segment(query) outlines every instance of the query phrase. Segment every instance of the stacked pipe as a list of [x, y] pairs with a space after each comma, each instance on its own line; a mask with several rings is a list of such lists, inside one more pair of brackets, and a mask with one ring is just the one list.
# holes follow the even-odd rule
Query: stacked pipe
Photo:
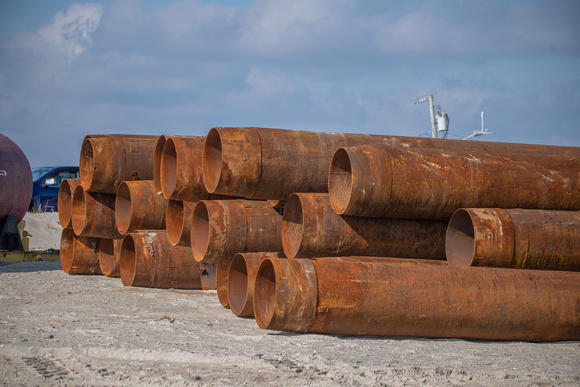
[[[204, 184], [209, 192], [285, 203], [281, 237], [285, 260], [279, 252], [257, 254], [239, 250], [229, 268], [229, 303], [235, 315], [255, 315], [259, 327], [286, 331], [357, 335], [387, 335], [542, 341], [580, 339], [580, 273], [536, 269], [577, 270], [580, 230], [576, 211], [580, 210], [580, 148], [376, 136], [302, 132], [257, 128], [212, 128], [206, 139], [203, 162]], [[489, 247], [473, 241], [474, 235], [485, 234], [486, 226], [466, 226], [465, 215], [447, 230], [452, 214], [474, 207], [519, 208], [539, 212], [546, 222], [536, 226], [536, 233], [527, 230], [507, 247]], [[527, 268], [523, 270], [457, 267], [450, 255], [451, 250], [464, 265], [466, 260], [481, 265], [484, 259], [464, 259], [465, 251], [487, 250], [498, 262], [511, 261], [497, 266]], [[193, 238], [215, 240], [211, 233], [218, 233], [224, 242], [231, 233], [239, 236], [245, 232], [223, 222], [216, 229], [192, 234], [192, 246], [198, 258], [207, 249], [207, 242], [193, 242]], [[206, 206], [195, 216], [192, 230], [212, 217]], [[552, 233], [556, 239], [544, 231], [551, 221], [561, 223]], [[525, 258], [512, 258], [523, 250], [521, 240], [529, 241]], [[463, 241], [458, 248], [448, 245], [453, 237]], [[512, 255], [498, 257], [497, 250], [509, 250]], [[514, 220], [525, 210], [508, 211]], [[550, 258], [539, 258], [542, 249]], [[530, 235], [543, 234], [530, 242]], [[233, 214], [221, 219], [236, 219]]]
[[80, 158], [80, 179], [64, 180], [59, 192], [59, 219], [64, 229], [61, 240], [61, 263], [64, 271], [71, 274], [102, 274], [112, 277], [120, 277], [124, 285], [166, 288], [200, 288], [200, 271], [188, 248], [173, 246], [168, 240], [166, 230], [166, 211], [168, 200], [158, 194], [154, 181], [155, 148], [159, 140], [159, 136], [121, 135], [88, 135], [83, 141]]
[[[72, 197], [70, 231], [63, 232], [63, 243], [86, 253], [85, 263], [65, 263], [64, 271], [120, 275], [124, 285], [159, 287], [181, 287], [197, 273], [197, 286], [207, 290], [216, 289], [219, 302], [238, 316], [254, 316], [260, 328], [288, 331], [354, 335], [384, 335], [542, 341], [580, 339], [580, 272], [580, 218], [580, 148], [354, 134], [324, 133], [262, 128], [212, 128], [206, 137], [180, 136], [87, 136], [81, 151], [81, 178], [77, 188], [73, 180], [60, 189], [64, 200]], [[94, 155], [119, 160], [106, 151], [121, 148], [123, 165], [99, 164]], [[100, 172], [109, 178], [107, 182], [95, 181]], [[152, 259], [151, 251], [159, 252], [164, 259]], [[145, 139], [148, 146], [134, 144]]]

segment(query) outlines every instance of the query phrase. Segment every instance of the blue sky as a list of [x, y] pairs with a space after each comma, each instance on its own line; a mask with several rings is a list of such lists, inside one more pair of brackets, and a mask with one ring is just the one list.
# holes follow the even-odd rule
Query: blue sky
[[580, 2], [574, 0], [528, 1], [431, 0], [427, 1], [349, 0], [160, 1], [112, 0], [87, 2], [26, 0], [12, 1], [0, 0], [0, 133], [7, 135], [23, 149], [33, 166], [78, 163], [81, 140], [86, 134], [119, 133], [205, 135], [212, 126], [257, 126], [309, 130], [418, 136], [431, 130], [427, 104], [414, 104], [417, 97], [433, 93], [435, 101], [450, 117], [450, 138], [462, 138], [481, 128], [480, 112], [485, 111], [485, 127], [497, 134], [480, 140], [580, 146]]

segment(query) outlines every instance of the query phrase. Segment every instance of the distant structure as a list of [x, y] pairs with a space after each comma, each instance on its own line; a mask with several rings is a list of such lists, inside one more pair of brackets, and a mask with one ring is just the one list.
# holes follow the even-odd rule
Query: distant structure
[[[447, 114], [441, 111], [441, 107], [437, 104], [437, 112], [435, 112], [435, 107], [432, 94], [420, 97], [415, 100], [415, 104], [429, 102], [431, 121], [431, 138], [438, 138], [438, 133], [442, 134], [442, 139], [447, 138], [450, 120]], [[491, 135], [496, 133], [490, 132], [484, 128], [484, 113], [482, 110], [481, 115], [481, 130], [476, 130], [470, 135], [461, 140], [466, 140], [484, 135]]]
[[448, 133], [449, 122], [449, 118], [446, 113], [441, 111], [441, 108], [438, 104], [437, 109], [437, 113], [435, 113], [433, 98], [433, 95], [429, 95], [422, 97], [418, 97], [415, 102], [415, 104], [423, 103], [428, 101], [430, 110], [432, 131], [431, 134], [433, 138], [438, 138], [438, 133], [443, 134], [442, 138], [446, 138]]

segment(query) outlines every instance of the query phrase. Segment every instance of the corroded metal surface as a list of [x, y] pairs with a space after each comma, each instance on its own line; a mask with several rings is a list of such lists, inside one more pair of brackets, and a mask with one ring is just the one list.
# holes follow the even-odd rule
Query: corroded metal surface
[[163, 148], [160, 161], [160, 176], [162, 192], [165, 198], [184, 201], [195, 201], [207, 199], [209, 195], [203, 183], [202, 177], [202, 157], [204, 137], [179, 137], [171, 136], [166, 141]]
[[33, 187], [32, 174], [29, 162], [26, 156], [19, 146], [9, 138], [0, 134], [0, 222], [4, 221], [6, 217], [10, 214], [14, 216], [16, 223], [20, 222], [26, 213], [31, 201]]
[[165, 230], [149, 230], [125, 234], [122, 244], [120, 259], [120, 274], [124, 286], [135, 286], [161, 288], [201, 289], [199, 264], [192, 258], [190, 248], [173, 246], [168, 242]]
[[71, 216], [74, 233], [78, 236], [88, 236], [104, 238], [117, 238], [121, 236], [116, 228], [115, 215], [115, 195], [105, 193], [89, 192], [85, 191], [82, 185], [78, 185], [73, 193], [72, 210]]
[[518, 268], [580, 271], [580, 213], [575, 211], [556, 211], [513, 209], [471, 208], [458, 210], [452, 217], [449, 223], [446, 240], [447, 259], [450, 265], [469, 266], [485, 266]]
[[216, 280], [216, 287], [218, 299], [221, 305], [225, 307], [229, 305], [229, 268], [231, 259], [226, 262], [222, 263], [222, 262], [216, 264], [215, 268]]
[[150, 136], [146, 135], [135, 136], [109, 135], [107, 136], [87, 136], [84, 140], [82, 145], [79, 163], [81, 184], [87, 191], [108, 193], [115, 194], [121, 182], [136, 180], [153, 180], [154, 152], [158, 136]]
[[167, 236], [171, 244], [178, 246], [184, 246], [191, 247], [191, 228], [193, 213], [195, 208], [196, 202], [191, 202], [175, 200], [169, 200], [167, 205], [166, 218], [166, 226]]
[[117, 229], [123, 235], [134, 231], [138, 229], [155, 230], [160, 229], [165, 229], [166, 225], [165, 223], [166, 217], [167, 200], [157, 194], [155, 189], [153, 180], [142, 180], [138, 181], [126, 181], [121, 183], [117, 192], [115, 203], [115, 216]]
[[447, 223], [442, 221], [344, 216], [339, 215], [333, 210], [327, 193], [295, 193], [290, 196], [285, 205], [282, 227], [282, 241], [284, 252], [288, 258], [306, 258], [340, 256], [373, 256], [434, 259], [445, 259], [445, 235]]
[[120, 277], [120, 253], [123, 239], [121, 238], [109, 239], [103, 238], [99, 240], [98, 251], [98, 256], [100, 267], [102, 274], [108, 277]]
[[340, 214], [362, 216], [404, 218], [416, 218], [448, 220], [457, 209], [485, 207], [567, 210], [580, 210], [580, 157], [529, 154], [495, 155], [478, 152], [463, 152], [422, 149], [398, 149], [391, 147], [364, 146], [337, 149], [331, 163], [329, 178], [329, 194], [333, 208]]
[[503, 340], [545, 341], [580, 340], [580, 272], [520, 270], [495, 268], [459, 267], [428, 264], [424, 260], [370, 261], [356, 259], [324, 258], [309, 261], [300, 259], [265, 259], [260, 266], [255, 285], [254, 308], [258, 325], [263, 328], [288, 331], [349, 335], [403, 336]]
[[230, 308], [234, 315], [241, 316], [254, 316], [253, 299], [255, 281], [257, 272], [262, 261], [266, 258], [284, 258], [284, 253], [242, 253], [236, 254], [229, 266], [228, 299]]
[[63, 180], [61, 184], [59, 189], [58, 200], [58, 214], [60, 223], [63, 228], [72, 228], [72, 217], [71, 219], [73, 193], [76, 188], [80, 183], [80, 178], [69, 178]]
[[486, 142], [478, 141], [463, 141], [425, 138], [313, 132], [291, 130], [260, 128], [218, 128], [210, 129], [206, 139], [203, 152], [203, 179], [208, 192], [254, 199], [285, 200], [293, 192], [328, 192], [328, 165], [334, 152], [340, 147], [372, 144], [393, 146], [400, 148], [423, 148], [465, 151], [471, 150], [500, 154], [528, 153], [543, 154], [570, 154], [580, 158], [580, 148]]
[[98, 253], [99, 238], [87, 237], [76, 237], [72, 229], [63, 229], [60, 244], [60, 261], [64, 272], [71, 274], [101, 274]]
[[198, 202], [194, 210], [191, 231], [191, 249], [196, 260], [200, 262], [210, 262], [229, 263], [236, 253], [245, 252], [282, 251], [281, 235], [282, 217], [267, 201], [231, 200], [208, 200]]

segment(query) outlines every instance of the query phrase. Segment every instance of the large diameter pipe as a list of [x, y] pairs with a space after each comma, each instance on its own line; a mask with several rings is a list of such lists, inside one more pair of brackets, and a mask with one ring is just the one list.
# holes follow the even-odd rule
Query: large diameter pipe
[[341, 148], [336, 151], [331, 161], [329, 177], [329, 194], [332, 205], [336, 212], [343, 215], [381, 217], [449, 220], [454, 212], [460, 208], [482, 208], [487, 207], [562, 210], [580, 210], [580, 157], [520, 154], [506, 155], [494, 155], [478, 152], [453, 152], [424, 149], [398, 149], [391, 147], [362, 146], [364, 147]]
[[193, 259], [190, 248], [173, 246], [168, 242], [165, 230], [147, 230], [126, 234], [123, 239], [120, 256], [120, 273], [123, 285], [130, 286], [161, 288], [201, 289], [199, 264]]
[[206, 189], [211, 193], [244, 197], [253, 199], [286, 200], [289, 195], [295, 192], [328, 192], [328, 164], [334, 152], [340, 147], [364, 145], [369, 144], [394, 146], [400, 148], [424, 148], [463, 151], [477, 151], [498, 154], [530, 153], [539, 154], [573, 155], [580, 158], [580, 148], [474, 141], [445, 140], [441, 139], [333, 133], [322, 133], [292, 130], [260, 128], [218, 128], [210, 129], [207, 135], [203, 152], [203, 179]]
[[282, 251], [281, 239], [282, 217], [267, 201], [232, 200], [208, 200], [198, 202], [194, 210], [191, 231], [191, 249], [196, 260], [200, 262], [217, 263], [230, 262], [234, 255], [239, 252], [272, 251]]
[[167, 236], [171, 244], [178, 246], [184, 246], [191, 247], [191, 229], [193, 213], [195, 208], [196, 202], [187, 202], [170, 199], [167, 204], [166, 219], [166, 226]]
[[225, 307], [229, 306], [229, 267], [231, 262], [231, 258], [227, 263], [222, 263], [222, 262], [215, 264], [216, 273], [216, 288], [218, 299], [221, 305]]
[[153, 180], [154, 152], [158, 136], [127, 136], [111, 135], [102, 137], [92, 136], [87, 136], [83, 142], [79, 161], [81, 185], [88, 191], [115, 194], [121, 182], [136, 180]]
[[118, 238], [121, 236], [116, 228], [115, 215], [115, 195], [111, 194], [86, 191], [80, 184], [75, 189], [73, 195], [71, 219], [74, 232], [76, 236], [88, 236], [104, 238]]
[[63, 180], [61, 184], [59, 189], [58, 200], [58, 214], [60, 223], [62, 228], [72, 228], [72, 203], [73, 195], [74, 191], [79, 184], [80, 186], [80, 178], [69, 178]]
[[63, 271], [69, 274], [101, 274], [98, 252], [99, 238], [89, 237], [76, 237], [72, 229], [64, 229], [61, 235], [60, 248], [60, 260]]
[[14, 216], [16, 223], [19, 223], [24, 217], [31, 202], [33, 187], [32, 174], [29, 162], [26, 156], [19, 146], [6, 136], [0, 134], [0, 224], [10, 214]]
[[153, 180], [142, 180], [138, 181], [126, 181], [121, 183], [117, 192], [115, 204], [115, 218], [118, 231], [123, 235], [139, 229], [155, 230], [156, 229], [165, 229], [166, 225], [166, 216], [167, 200], [157, 194], [155, 188]]
[[123, 238], [107, 239], [104, 238], [99, 240], [98, 251], [98, 256], [100, 267], [102, 274], [108, 277], [120, 277], [120, 255]]
[[290, 258], [307, 258], [341, 256], [372, 256], [435, 259], [445, 259], [445, 236], [447, 223], [442, 221], [344, 216], [339, 215], [333, 210], [327, 193], [295, 193], [290, 196], [285, 206], [282, 225], [282, 243], [285, 255]]
[[512, 209], [468, 208], [458, 210], [452, 217], [449, 223], [446, 239], [446, 248], [447, 260], [450, 265], [467, 266], [484, 266], [516, 268], [580, 271], [580, 212], [572, 211], [555, 211]]
[[228, 289], [228, 300], [231, 311], [237, 316], [243, 316], [247, 317], [254, 316], [253, 299], [256, 275], [262, 261], [266, 258], [285, 258], [283, 253], [240, 253], [235, 255], [229, 266]]
[[395, 336], [503, 340], [544, 341], [580, 340], [580, 272], [518, 270], [494, 268], [470, 268], [417, 263], [385, 262], [328, 258], [315, 260], [270, 258], [263, 261], [257, 274], [254, 298], [254, 309], [258, 325], [263, 328], [287, 331], [350, 335]]

